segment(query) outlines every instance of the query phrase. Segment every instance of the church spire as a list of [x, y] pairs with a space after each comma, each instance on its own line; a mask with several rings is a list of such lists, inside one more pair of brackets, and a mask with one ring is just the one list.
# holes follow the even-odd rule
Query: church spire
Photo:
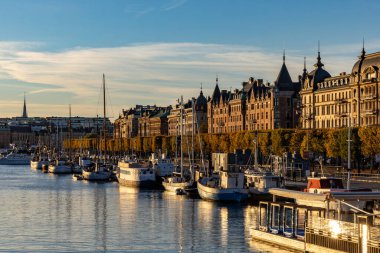
[[24, 99], [23, 112], [22, 116], [23, 118], [27, 118], [28, 117], [27, 113], [26, 102], [25, 91], [24, 93]]
[[285, 49], [283, 49], [283, 64], [285, 64]]

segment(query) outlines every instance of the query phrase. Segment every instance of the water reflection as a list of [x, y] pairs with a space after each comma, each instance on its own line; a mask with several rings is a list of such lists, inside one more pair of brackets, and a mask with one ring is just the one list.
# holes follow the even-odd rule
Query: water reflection
[[[28, 166], [19, 168], [0, 168], [0, 204], [0, 225], [0, 239], [1, 251], [46, 252], [75, 252], [79, 251], [92, 252], [243, 252], [256, 252], [262, 250], [250, 238], [249, 232], [254, 225], [255, 209], [251, 206], [236, 204], [222, 204], [170, 194], [160, 191], [140, 190], [136, 188], [120, 186], [116, 183], [108, 183], [102, 184], [79, 181], [73, 181], [70, 176], [62, 176], [48, 175], [30, 170]], [[272, 251], [272, 247], [264, 251]]]

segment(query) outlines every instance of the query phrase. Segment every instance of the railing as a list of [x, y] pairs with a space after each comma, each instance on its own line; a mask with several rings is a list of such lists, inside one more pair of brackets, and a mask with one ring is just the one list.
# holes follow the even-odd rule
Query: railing
[[333, 249], [346, 252], [356, 253], [360, 253], [360, 238], [358, 232], [358, 224], [354, 223], [340, 221], [329, 219], [321, 218], [316, 218], [307, 220], [305, 231], [305, 242], [311, 244], [321, 246], [326, 248]]
[[[380, 182], [380, 174], [361, 173], [351, 173], [350, 178], [354, 181], [367, 181], [376, 182]], [[348, 176], [348, 172], [338, 172], [334, 173], [325, 173], [325, 175], [341, 178], [345, 180], [347, 180]]]

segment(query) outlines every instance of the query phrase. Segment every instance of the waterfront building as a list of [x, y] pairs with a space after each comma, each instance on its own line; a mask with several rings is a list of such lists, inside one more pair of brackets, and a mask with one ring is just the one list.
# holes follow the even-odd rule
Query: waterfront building
[[[12, 118], [0, 118], [1, 134], [4, 137], [0, 137], [0, 147], [7, 147], [9, 143], [22, 144], [28, 143], [32, 144], [36, 144], [40, 141], [41, 143], [46, 145], [54, 140], [53, 136], [57, 136], [58, 131], [62, 139], [68, 138], [69, 126], [70, 117], [14, 117]], [[72, 138], [80, 138], [90, 134], [95, 134], [101, 127], [103, 123], [103, 118], [91, 117], [81, 117], [77, 116], [75, 117], [71, 117]], [[112, 125], [108, 118], [106, 120], [106, 126], [109, 133], [112, 133]]]
[[242, 82], [242, 89], [235, 89], [234, 92], [225, 90], [220, 91], [217, 77], [214, 91], [208, 102], [208, 133], [229, 133], [250, 130], [266, 130], [278, 128], [292, 128], [296, 126], [298, 122], [297, 110], [298, 100], [298, 93], [300, 89], [300, 82], [293, 82], [287, 69], [285, 62], [285, 53], [283, 59], [283, 64], [276, 80], [273, 85], [266, 83], [261, 79], [256, 80], [251, 76], [247, 82]]
[[379, 121], [379, 89], [378, 85], [379, 75], [378, 70], [380, 66], [380, 52], [370, 54], [366, 55], [364, 46], [358, 60], [354, 65], [350, 75], [345, 72], [333, 77], [323, 68], [324, 64], [321, 61], [320, 51], [318, 52], [317, 63], [314, 65], [315, 69], [308, 74], [305, 65], [302, 80], [302, 88], [300, 92], [300, 97], [302, 102], [300, 123], [304, 129], [325, 128], [335, 128], [351, 126], [363, 126], [378, 125]]
[[[202, 87], [200, 93], [197, 98], [193, 98], [184, 103], [184, 135], [191, 135], [194, 128], [194, 134], [201, 133], [207, 133], [207, 100], [203, 93]], [[178, 102], [173, 108], [168, 116], [168, 134], [172, 136], [180, 134], [179, 130], [180, 120], [180, 105]], [[193, 108], [194, 110], [194, 122], [193, 119]]]
[[162, 135], [168, 135], [168, 128], [167, 117], [172, 107], [159, 107], [155, 105], [151, 106], [151, 105], [142, 106], [144, 105], [136, 105], [135, 107], [127, 110], [123, 109], [118, 119], [115, 120], [114, 125], [114, 138], [132, 138], [138, 136], [145, 137], [149, 136]]

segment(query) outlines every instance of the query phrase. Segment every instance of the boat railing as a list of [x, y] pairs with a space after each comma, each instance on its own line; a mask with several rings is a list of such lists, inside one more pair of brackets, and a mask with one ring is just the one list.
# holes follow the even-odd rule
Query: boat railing
[[[376, 182], [380, 182], [380, 174], [370, 173], [351, 173], [350, 178], [351, 180], [356, 181], [363, 181]], [[347, 180], [348, 176], [348, 172], [337, 172], [335, 173], [331, 173], [327, 174], [327, 176], [331, 176], [339, 178], [342, 178], [343, 180]]]

